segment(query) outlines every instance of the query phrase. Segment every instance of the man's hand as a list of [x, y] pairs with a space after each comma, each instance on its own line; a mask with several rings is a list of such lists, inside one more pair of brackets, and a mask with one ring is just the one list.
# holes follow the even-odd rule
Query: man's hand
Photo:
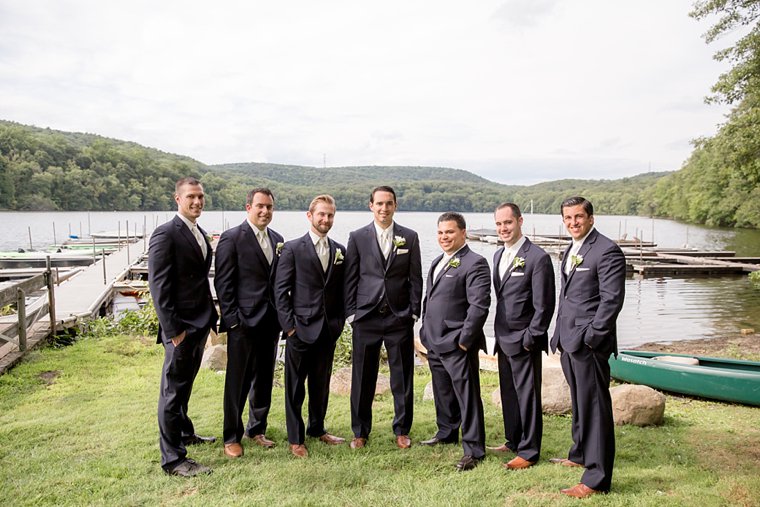
[[290, 337], [294, 335], [296, 331], [296, 329], [294, 328], [288, 331], [287, 332], [287, 337]]
[[183, 342], [186, 336], [186, 331], [183, 331], [181, 334], [175, 337], [171, 338], [172, 344], [176, 347]]

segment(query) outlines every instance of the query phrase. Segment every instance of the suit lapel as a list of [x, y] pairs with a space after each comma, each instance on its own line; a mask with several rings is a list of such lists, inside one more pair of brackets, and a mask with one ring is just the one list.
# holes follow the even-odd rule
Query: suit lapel
[[514, 262], [519, 256], [526, 260], [528, 250], [530, 245], [529, 239], [526, 238], [522, 246], [515, 256], [510, 266], [508, 266], [504, 279], [501, 281], [501, 285], [500, 289], [503, 287], [507, 280], [511, 277], [513, 272], [515, 268]]
[[[179, 217], [175, 216], [175, 224], [179, 229], [180, 235], [189, 243], [189, 247], [195, 252], [198, 257], [202, 262], [204, 261], [202, 252], [200, 246], [187, 225], [182, 221]], [[210, 251], [210, 246], [207, 241], [208, 251]]]
[[[595, 228], [587, 237], [579, 250], [577, 256], [585, 257], [591, 248], [596, 239], [597, 233]], [[577, 270], [577, 266], [576, 266], [572, 268], [571, 267], [571, 271], [566, 280], [566, 285], [570, 283], [570, 282]], [[566, 259], [565, 262], [571, 262], [571, 259]], [[569, 249], [567, 250], [565, 258], [569, 253]], [[564, 268], [563, 271], [564, 274]]]
[[500, 248], [496, 253], [494, 259], [493, 282], [495, 288], [498, 292], [501, 287], [501, 280], [499, 274], [499, 267], [501, 259], [505, 252], [505, 248]]
[[391, 239], [391, 249], [388, 260], [385, 266], [386, 272], [394, 261], [397, 255], [398, 248], [394, 242], [396, 237], [401, 235], [401, 231], [397, 229], [397, 226], [394, 221], [393, 228]]
[[268, 237], [270, 242], [270, 247], [272, 250], [272, 262], [269, 268], [269, 272], [270, 278], [274, 275], [279, 257], [277, 250], [277, 245], [282, 239], [277, 235], [271, 229], [267, 228]]
[[243, 229], [243, 236], [245, 242], [261, 264], [263, 266], [267, 266], [269, 265], [258, 241], [256, 234], [246, 220], [241, 226]]

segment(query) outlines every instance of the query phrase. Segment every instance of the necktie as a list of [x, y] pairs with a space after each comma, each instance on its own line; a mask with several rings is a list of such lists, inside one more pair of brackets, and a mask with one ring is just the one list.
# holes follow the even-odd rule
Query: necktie
[[503, 280], [511, 265], [512, 261], [512, 251], [505, 249], [500, 260], [499, 269], [499, 274], [500, 280]]
[[205, 239], [198, 228], [197, 224], [193, 224], [191, 228], [192, 233], [198, 243], [202, 253], [204, 260], [207, 255], [207, 247]]
[[576, 255], [580, 249], [580, 248], [574, 241], [573, 244], [567, 255], [567, 259], [565, 259], [565, 274], [569, 276], [573, 268], [572, 264], [572, 257]]
[[444, 256], [436, 267], [433, 274], [433, 281], [435, 282], [439, 276], [442, 271], [449, 261], [451, 257], [449, 256], [444, 254]]
[[327, 246], [327, 240], [324, 236], [317, 241], [316, 250], [322, 266], [324, 272], [326, 272], [328, 267], [329, 255], [329, 250]]
[[381, 239], [380, 246], [384, 257], [387, 261], [391, 251], [391, 244], [390, 233], [391, 229], [390, 227], [384, 231], [381, 235]]
[[267, 236], [266, 231], [258, 231], [257, 234], [260, 246], [269, 264], [273, 263], [272, 262], [272, 253]]

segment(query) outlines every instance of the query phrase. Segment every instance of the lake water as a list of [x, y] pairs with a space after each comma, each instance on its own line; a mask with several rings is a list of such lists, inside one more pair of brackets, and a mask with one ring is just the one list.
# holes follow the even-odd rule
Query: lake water
[[[672, 341], [723, 336], [736, 333], [743, 328], [760, 329], [760, 289], [754, 288], [745, 276], [723, 276], [716, 277], [628, 279], [626, 286], [626, 300], [618, 322], [620, 347], [628, 347], [651, 341]], [[91, 232], [124, 230], [128, 222], [130, 231], [152, 230], [156, 225], [172, 218], [173, 212], [0, 212], [0, 250], [12, 250], [29, 247], [29, 230], [34, 248], [41, 248], [54, 243], [54, 238], [60, 243], [69, 233], [87, 236]], [[645, 241], [653, 240], [661, 247], [681, 247], [686, 245], [703, 249], [733, 250], [740, 256], [760, 256], [760, 230], [715, 229], [683, 224], [674, 221], [625, 216], [596, 216], [596, 227], [611, 239], [626, 234], [628, 238], [636, 236]], [[395, 217], [398, 222], [417, 231], [420, 236], [423, 261], [423, 276], [427, 274], [431, 262], [440, 252], [436, 239], [436, 221], [438, 213], [398, 212]], [[330, 236], [345, 245], [349, 232], [372, 221], [370, 212], [338, 211]], [[309, 226], [304, 212], [276, 211], [271, 226], [289, 239], [303, 235]], [[523, 231], [526, 235], [558, 234], [563, 230], [559, 215], [525, 215]], [[221, 231], [244, 221], [245, 212], [204, 212], [199, 222], [206, 231]], [[469, 213], [465, 215], [469, 229], [494, 228], [492, 214]], [[471, 248], [485, 257], [490, 263], [497, 246], [475, 241], [469, 243]], [[486, 328], [487, 334], [492, 334], [492, 322], [490, 318]], [[559, 274], [559, 261], [555, 255], [555, 271]]]

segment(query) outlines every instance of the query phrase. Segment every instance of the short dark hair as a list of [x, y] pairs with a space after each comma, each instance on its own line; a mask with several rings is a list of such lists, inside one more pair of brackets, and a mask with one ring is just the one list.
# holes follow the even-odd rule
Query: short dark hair
[[250, 190], [247, 195], [246, 202], [247, 205], [252, 205], [255, 194], [260, 193], [267, 195], [273, 199], [273, 203], [275, 199], [272, 192], [269, 188], [263, 187], [258, 187]]
[[460, 213], [454, 212], [445, 212], [439, 216], [437, 223], [439, 224], [445, 221], [455, 221], [459, 229], [466, 230], [466, 222], [464, 218]]
[[583, 197], [575, 196], [564, 200], [561, 205], [561, 215], [563, 215], [564, 209], [566, 207], [570, 207], [580, 205], [582, 205], [584, 210], [588, 216], [593, 216], [594, 212], [592, 203]]
[[200, 181], [196, 178], [191, 176], [189, 177], [184, 177], [178, 180], [175, 184], [175, 194], [179, 194], [180, 188], [184, 185], [190, 185], [194, 186], [199, 185], [203, 186]]
[[509, 202], [505, 202], [495, 207], [494, 213], [502, 209], [506, 208], [510, 208], [514, 217], [520, 219], [521, 215], [520, 207], [513, 203]]
[[393, 196], [393, 200], [395, 204], [397, 197], [393, 188], [389, 186], [378, 186], [373, 189], [371, 195], [370, 199], [370, 203], [374, 203], [374, 197], [375, 193], [379, 191], [391, 193]]

